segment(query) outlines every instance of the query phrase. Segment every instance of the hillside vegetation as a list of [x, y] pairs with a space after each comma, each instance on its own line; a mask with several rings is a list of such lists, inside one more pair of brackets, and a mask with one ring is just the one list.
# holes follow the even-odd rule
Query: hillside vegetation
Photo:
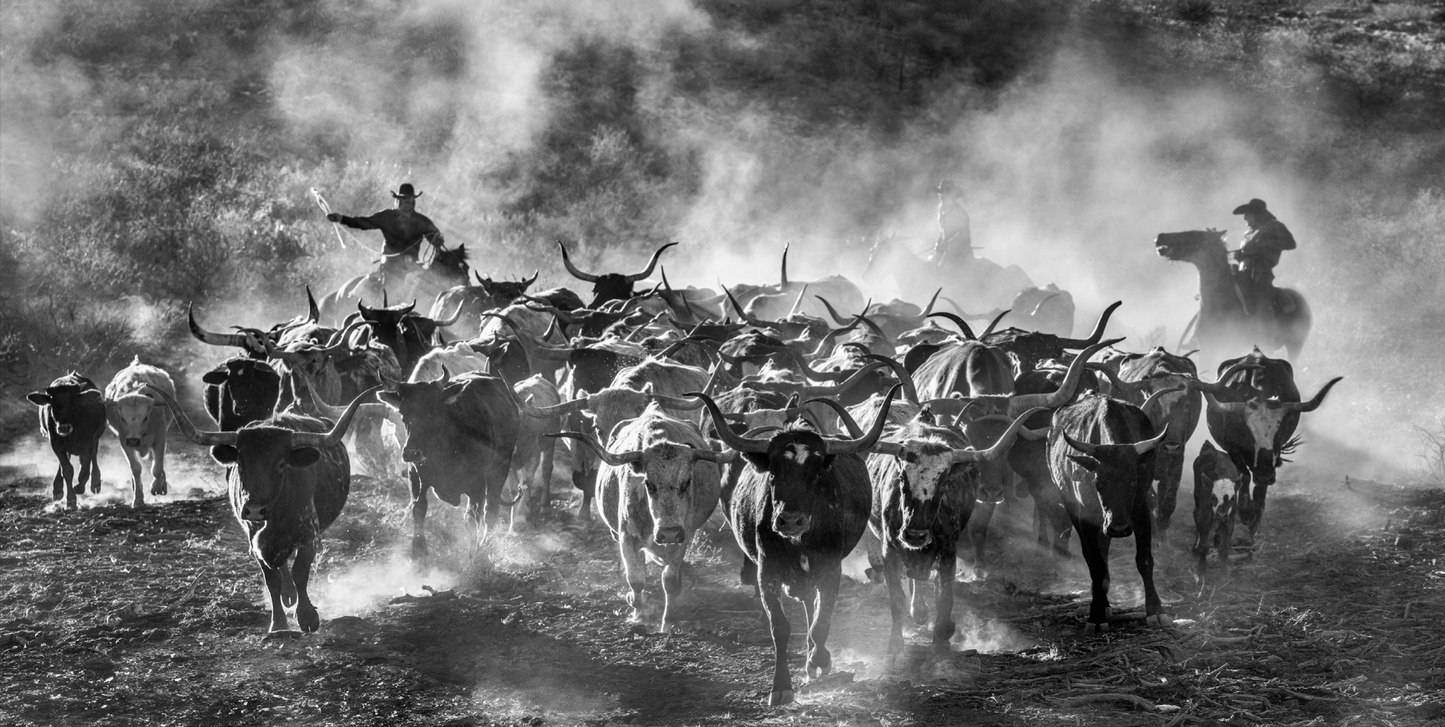
[[[1026, 220], [1032, 210], [1053, 210], [1060, 219], [1030, 221], [1035, 236], [1109, 235], [1125, 213], [1099, 203], [1163, 208], [1149, 199], [1113, 199], [1113, 189], [1162, 189], [1187, 199], [1208, 188], [1219, 200], [1248, 198], [1230, 175], [1245, 159], [1255, 182], [1290, 180], [1290, 208], [1319, 241], [1319, 255], [1301, 258], [1305, 289], [1324, 299], [1314, 347], [1391, 353], [1390, 376], [1440, 355], [1439, 345], [1403, 333], [1445, 323], [1445, 61], [1445, 7], [1439, 3], [988, 0], [707, 0], [642, 3], [418, 4], [413, 7], [300, 0], [7, 2], [0, 28], [4, 134], [0, 188], [0, 413], [10, 434], [32, 424], [22, 394], [73, 368], [102, 381], [134, 355], [169, 367], [186, 365], [184, 310], [188, 302], [246, 312], [249, 324], [290, 317], [300, 308], [305, 284], [322, 291], [367, 268], [378, 239], [350, 236], [343, 251], [308, 190], [318, 188], [338, 211], [362, 215], [391, 204], [385, 191], [410, 180], [426, 193], [420, 206], [491, 275], [512, 276], [538, 269], [559, 284], [551, 240], [566, 240], [587, 267], [636, 258], [634, 253], [674, 239], [695, 250], [805, 239], [837, 246], [900, 225], [901, 210], [927, 210], [927, 189], [943, 175], [961, 176], [981, 202]], [[1140, 143], [1141, 176], [1099, 171], [1120, 114], [1161, 121]], [[1052, 130], [1038, 147], [1097, 151], [1015, 167], [997, 133], [1022, 119]], [[1116, 94], [1080, 118], [1048, 119], [1078, 77]], [[1401, 381], [1428, 401], [1445, 401], [1445, 384], [1417, 374]], [[1188, 133], [1170, 134], [1170, 126], [1213, 113], [1220, 118]]]

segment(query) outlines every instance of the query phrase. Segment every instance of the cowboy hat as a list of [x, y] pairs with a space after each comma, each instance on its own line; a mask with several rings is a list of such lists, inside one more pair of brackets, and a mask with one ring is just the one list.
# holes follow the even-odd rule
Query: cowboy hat
[[1267, 211], [1265, 202], [1257, 198], [1255, 198], [1246, 203], [1235, 208], [1232, 214], [1239, 215], [1247, 213], [1262, 213]]
[[403, 183], [396, 192], [391, 193], [393, 197], [398, 199], [405, 198], [416, 198], [422, 196], [422, 193], [415, 192], [413, 185], [410, 183]]

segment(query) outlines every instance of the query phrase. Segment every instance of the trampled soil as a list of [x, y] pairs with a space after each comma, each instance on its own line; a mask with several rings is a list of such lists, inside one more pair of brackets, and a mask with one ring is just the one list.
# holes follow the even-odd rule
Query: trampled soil
[[[1445, 721], [1445, 494], [1294, 473], [1271, 492], [1266, 538], [1251, 561], [1236, 566], [1230, 579], [1197, 588], [1191, 571], [1188, 484], [1158, 570], [1158, 581], [1176, 625], [1159, 630], [1128, 618], [1142, 601], [1130, 543], [1114, 546], [1113, 585], [1118, 629], [1101, 636], [1082, 635], [1087, 589], [1078, 556], [1053, 579], [1044, 560], [1022, 548], [1002, 547], [996, 579], [964, 585], [954, 613], [961, 627], [951, 656], [933, 657], [921, 632], [909, 635], [913, 650], [902, 669], [881, 673], [889, 617], [884, 587], [846, 581], [831, 638], [836, 674], [800, 690], [797, 705], [766, 708], [771, 643], [756, 598], [737, 584], [738, 555], [726, 530], [706, 535], [693, 547], [680, 628], [665, 636], [627, 622], [614, 546], [598, 526], [581, 527], [565, 514], [522, 533], [498, 536], [479, 554], [471, 553], [458, 510], [433, 503], [430, 561], [415, 567], [403, 555], [410, 529], [401, 483], [356, 477], [347, 511], [331, 530], [312, 585], [323, 628], [298, 639], [263, 641], [268, 619], [261, 580], [220, 492], [220, 468], [184, 446], [172, 473], [172, 495], [141, 511], [89, 499], [76, 513], [56, 509], [49, 500], [49, 478], [10, 479], [0, 489], [0, 725], [523, 725], [566, 724], [1091, 725], [1426, 725]], [[794, 608], [794, 678], [800, 683], [801, 608]], [[662, 596], [654, 572], [649, 595]], [[572, 495], [557, 489], [559, 508]]]

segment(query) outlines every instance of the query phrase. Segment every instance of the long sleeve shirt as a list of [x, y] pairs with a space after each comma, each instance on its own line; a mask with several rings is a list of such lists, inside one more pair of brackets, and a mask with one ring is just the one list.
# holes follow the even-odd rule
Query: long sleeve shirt
[[1261, 223], [1259, 227], [1251, 229], [1245, 234], [1240, 250], [1236, 253], [1237, 258], [1251, 258], [1272, 267], [1278, 264], [1282, 251], [1295, 249], [1296, 245], [1294, 238], [1287, 228], [1276, 219], [1270, 219]]
[[341, 215], [339, 223], [352, 228], [363, 230], [380, 230], [384, 238], [384, 253], [394, 255], [399, 254], [414, 259], [418, 259], [420, 244], [424, 239], [439, 247], [444, 241], [442, 234], [433, 222], [424, 215], [414, 212], [406, 213], [396, 209], [387, 209], [366, 217], [352, 217]]

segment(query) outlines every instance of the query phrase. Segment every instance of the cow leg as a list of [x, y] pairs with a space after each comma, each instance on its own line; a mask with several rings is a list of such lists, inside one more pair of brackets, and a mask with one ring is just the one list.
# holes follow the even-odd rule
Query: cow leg
[[1184, 458], [1182, 445], [1178, 445], [1180, 449], [1178, 453], [1167, 452], [1167, 448], [1176, 445], [1165, 444], [1166, 451], [1160, 454], [1166, 461], [1159, 467], [1164, 471], [1158, 481], [1157, 516], [1155, 535], [1158, 542], [1163, 543], [1167, 534], [1176, 506], [1181, 479]]
[[862, 540], [869, 566], [865, 573], [870, 582], [875, 583], [882, 582], [884, 570], [884, 557], [882, 551], [881, 542], [871, 526], [863, 533]]
[[739, 575], [741, 584], [747, 586], [747, 585], [758, 586], [758, 579], [757, 564], [745, 554], [744, 555]]
[[820, 576], [816, 591], [817, 605], [815, 612], [811, 617], [808, 640], [810, 649], [807, 662], [807, 671], [810, 678], [819, 678], [831, 672], [831, 654], [825, 645], [831, 629], [831, 623], [841, 579], [841, 561], [833, 561]]
[[130, 466], [132, 477], [133, 494], [131, 508], [140, 508], [144, 506], [144, 490], [142, 484], [142, 466], [141, 455], [137, 449], [123, 445], [122, 449]]
[[572, 478], [574, 485], [582, 494], [582, 500], [578, 515], [578, 520], [583, 523], [590, 523], [592, 519], [592, 510], [595, 488], [596, 468], [591, 469], [573, 469]]
[[987, 578], [988, 572], [986, 561], [986, 548], [990, 522], [997, 506], [995, 502], [976, 502], [974, 511], [967, 527], [968, 536], [973, 552], [973, 572], [976, 579], [981, 581]]
[[1251, 500], [1252, 521], [1248, 522], [1251, 541], [1255, 541], [1255, 536], [1262, 524], [1265, 507], [1265, 503], [1269, 485], [1255, 482]]
[[1154, 580], [1153, 537], [1153, 526], [1150, 516], [1150, 509], [1146, 499], [1140, 498], [1136, 503], [1132, 516], [1135, 528], [1136, 566], [1144, 586], [1145, 596], [1146, 624], [1160, 626], [1171, 623], [1171, 619], [1163, 613], [1162, 604]]
[[883, 567], [883, 577], [888, 590], [891, 620], [891, 629], [887, 652], [884, 663], [885, 669], [893, 669], [899, 665], [905, 649], [905, 644], [902, 631], [903, 620], [908, 612], [908, 598], [902, 583], [902, 563], [896, 552], [890, 550], [885, 559]]
[[318, 533], [315, 540], [299, 547], [292, 568], [292, 574], [297, 594], [296, 616], [301, 630], [307, 633], [317, 632], [320, 625], [319, 614], [309, 598], [308, 587], [310, 572], [316, 553], [316, 541], [320, 541]]
[[956, 577], [957, 562], [956, 551], [949, 548], [940, 558], [937, 565], [937, 588], [935, 622], [933, 629], [933, 647], [935, 652], [946, 653], [950, 652], [950, 641], [956, 631], [956, 626], [952, 616], [954, 601], [954, 589]]
[[910, 578], [910, 612], [915, 624], [920, 627], [928, 624], [929, 613], [926, 598], [927, 580]]
[[410, 470], [411, 513], [413, 528], [413, 534], [411, 546], [411, 556], [414, 560], [426, 557], [428, 549], [424, 534], [424, 522], [428, 508], [428, 500], [426, 488], [422, 485], [417, 469], [413, 466]]
[[282, 597], [284, 577], [280, 570], [261, 564], [261, 568], [271, 604], [271, 621], [269, 632], [274, 633], [288, 630], [289, 625], [282, 601]]
[[164, 495], [168, 493], [168, 482], [164, 468], [165, 446], [165, 439], [158, 436], [151, 450], [151, 471], [153, 479], [151, 491], [151, 495]]
[[556, 440], [551, 438], [544, 438], [541, 455], [539, 471], [533, 485], [533, 492], [531, 505], [534, 517], [541, 518], [550, 507], [551, 483], [555, 466]]
[[663, 552], [665, 565], [662, 572], [662, 583], [664, 590], [664, 608], [661, 628], [663, 632], [669, 632], [673, 629], [674, 603], [680, 598], [682, 587], [682, 572], [687, 544], [686, 540], [680, 545], [668, 546]]
[[787, 664], [787, 652], [788, 642], [791, 635], [790, 627], [781, 602], [781, 583], [777, 575], [766, 572], [766, 566], [759, 566], [759, 574], [761, 600], [769, 621], [774, 650], [773, 682], [768, 701], [769, 706], [780, 706], [794, 701], [794, 695]]
[[1220, 563], [1222, 574], [1227, 577], [1229, 569], [1229, 558], [1232, 547], [1234, 526], [1237, 519], [1238, 499], [1237, 497], [1229, 511], [1229, 515], [1219, 526], [1220, 533], [1217, 538], [1218, 559]]
[[86, 445], [84, 454], [80, 457], [81, 467], [77, 489], [84, 489], [84, 483], [89, 482], [90, 492], [97, 495], [100, 491], [102, 483], [98, 459], [98, 439], [95, 443]]
[[1091, 599], [1088, 620], [1084, 631], [1088, 634], [1105, 632], [1109, 629], [1108, 618], [1109, 614], [1108, 595], [1110, 580], [1106, 539], [1101, 528], [1079, 521], [1076, 526], [1079, 535], [1081, 550], [1090, 574], [1091, 586]]
[[646, 572], [646, 563], [641, 550], [642, 543], [637, 536], [624, 532], [619, 540], [619, 553], [622, 564], [625, 583], [628, 588], [627, 602], [631, 610], [628, 621], [632, 623], [640, 623], [642, 619], [641, 611], [644, 605], [644, 595]]

